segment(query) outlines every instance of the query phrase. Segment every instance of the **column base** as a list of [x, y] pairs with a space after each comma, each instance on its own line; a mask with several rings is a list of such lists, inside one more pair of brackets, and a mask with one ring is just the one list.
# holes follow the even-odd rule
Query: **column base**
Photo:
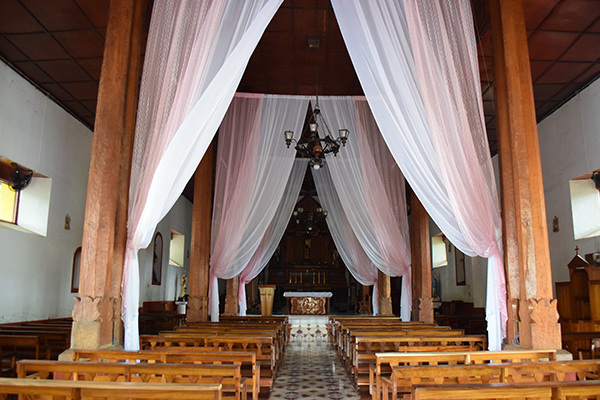
[[380, 304], [379, 315], [384, 316], [393, 316], [392, 299], [391, 297], [384, 297], [380, 298]]
[[188, 299], [186, 318], [187, 322], [208, 322], [208, 296], [189, 296]]
[[227, 295], [225, 301], [225, 306], [223, 315], [226, 316], [233, 316], [238, 315], [239, 308], [238, 301], [238, 296], [233, 296]]

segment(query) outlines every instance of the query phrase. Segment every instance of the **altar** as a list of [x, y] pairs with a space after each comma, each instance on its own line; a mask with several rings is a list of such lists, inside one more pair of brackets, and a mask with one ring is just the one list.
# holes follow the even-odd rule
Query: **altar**
[[286, 292], [282, 295], [287, 299], [287, 314], [312, 315], [322, 315], [329, 314], [330, 308], [330, 299], [333, 295], [332, 292]]

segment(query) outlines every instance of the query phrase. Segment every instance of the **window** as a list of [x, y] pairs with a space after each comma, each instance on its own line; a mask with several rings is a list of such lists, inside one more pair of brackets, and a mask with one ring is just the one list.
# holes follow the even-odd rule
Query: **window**
[[171, 230], [170, 252], [169, 255], [169, 263], [170, 265], [183, 268], [184, 266], [184, 262], [185, 236], [179, 233], [174, 230]]
[[593, 174], [587, 174], [569, 181], [570, 188], [574, 236], [575, 239], [591, 238], [600, 235], [600, 192], [596, 187], [594, 182], [591, 178]]
[[81, 246], [76, 249], [73, 258], [73, 263], [71, 289], [71, 293], [77, 293], [79, 289], [80, 274], [80, 270], [81, 258], [82, 247]]
[[431, 247], [432, 253], [432, 268], [436, 268], [448, 265], [447, 256], [446, 237], [441, 233], [432, 237], [431, 241], [432, 241]]
[[4, 182], [0, 182], [0, 221], [14, 224], [16, 223], [17, 213], [17, 208], [19, 193], [19, 191], [12, 189], [8, 184]]

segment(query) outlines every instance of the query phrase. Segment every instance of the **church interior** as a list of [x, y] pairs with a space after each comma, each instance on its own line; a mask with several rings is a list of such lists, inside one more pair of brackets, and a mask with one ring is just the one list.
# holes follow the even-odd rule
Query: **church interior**
[[[392, 145], [381, 158], [399, 161], [386, 169], [401, 172], [398, 207], [404, 222], [395, 221], [407, 243], [394, 243], [376, 256], [364, 243], [368, 235], [353, 238], [374, 268], [367, 274], [339, 236], [337, 203], [325, 194], [317, 171], [354, 175], [352, 169], [334, 165], [354, 148], [366, 147], [351, 129], [314, 147], [314, 134], [336, 132], [340, 112], [330, 101], [367, 102], [381, 133], [366, 133], [389, 141], [376, 106], [339, 13], [344, 0], [251, 0], [239, 9], [249, 13], [275, 6], [228, 98], [202, 99], [193, 99], [216, 115], [221, 102], [245, 104], [259, 98], [261, 107], [279, 96], [299, 103], [296, 140], [277, 130], [279, 152], [287, 152], [286, 173], [297, 178], [276, 238], [264, 244], [275, 224], [267, 224], [243, 266], [229, 276], [239, 260], [228, 253], [255, 231], [237, 237], [218, 224], [239, 218], [238, 232], [261, 216], [241, 220], [227, 190], [249, 190], [241, 202], [265, 198], [240, 184], [255, 164], [243, 164], [239, 177], [222, 166], [236, 157], [228, 154], [229, 117], [233, 106], [216, 123], [199, 121], [197, 127], [218, 132], [203, 142], [192, 138], [183, 145], [202, 153], [184, 181], [181, 164], [148, 161], [153, 138], [138, 145], [142, 117], [168, 131], [171, 120], [157, 118], [149, 110], [178, 102], [179, 91], [160, 103], [141, 103], [150, 90], [168, 91], [143, 80], [147, 68], [161, 69], [172, 60], [154, 58], [152, 20], [167, 3], [156, 0], [0, 0], [0, 252], [0, 394], [90, 396], [105, 391], [116, 398], [188, 398], [190, 391], [203, 398], [305, 399], [470, 398], [498, 398], [500, 390], [513, 398], [591, 398], [600, 391], [600, 168], [600, 4], [595, 0], [463, 0], [471, 14], [473, 46], [485, 152], [480, 163], [491, 167], [499, 224], [493, 233], [501, 255], [500, 284], [487, 252], [472, 255], [436, 210], [398, 158]], [[236, 1], [186, 1], [198, 14], [198, 29], [207, 29], [213, 7], [227, 13]], [[171, 203], [146, 233], [136, 224], [153, 218], [135, 208], [148, 199], [167, 197]], [[181, 52], [212, 57], [228, 50], [202, 48], [213, 39], [208, 33], [193, 45], [183, 41]], [[349, 200], [338, 194], [343, 216], [356, 225], [352, 211], [366, 194], [349, 192]], [[376, 268], [391, 253], [405, 247], [409, 264]], [[153, 195], [136, 192], [152, 167], [165, 173], [152, 184]], [[376, 0], [386, 14], [410, 1]], [[283, 202], [270, 208], [268, 219], [279, 217]], [[182, 88], [205, 77], [184, 78], [181, 72]], [[382, 182], [390, 194], [397, 182]], [[253, 135], [249, 122], [240, 137]], [[137, 382], [125, 390], [117, 381]], [[284, 199], [292, 179], [280, 188]], [[479, 373], [471, 364], [489, 364]], [[479, 391], [465, 385], [466, 374]], [[477, 197], [476, 190], [456, 197]], [[374, 237], [383, 241], [375, 223]]]

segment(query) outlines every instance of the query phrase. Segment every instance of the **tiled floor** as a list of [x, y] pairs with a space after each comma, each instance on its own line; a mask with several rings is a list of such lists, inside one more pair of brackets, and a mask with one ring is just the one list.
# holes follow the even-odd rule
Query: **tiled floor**
[[339, 359], [331, 348], [326, 333], [326, 327], [327, 317], [315, 316], [289, 316], [292, 326], [290, 343], [286, 346], [286, 352], [271, 393], [269, 399], [301, 399], [305, 400], [318, 399], [346, 399], [359, 400], [359, 396], [349, 379]]

